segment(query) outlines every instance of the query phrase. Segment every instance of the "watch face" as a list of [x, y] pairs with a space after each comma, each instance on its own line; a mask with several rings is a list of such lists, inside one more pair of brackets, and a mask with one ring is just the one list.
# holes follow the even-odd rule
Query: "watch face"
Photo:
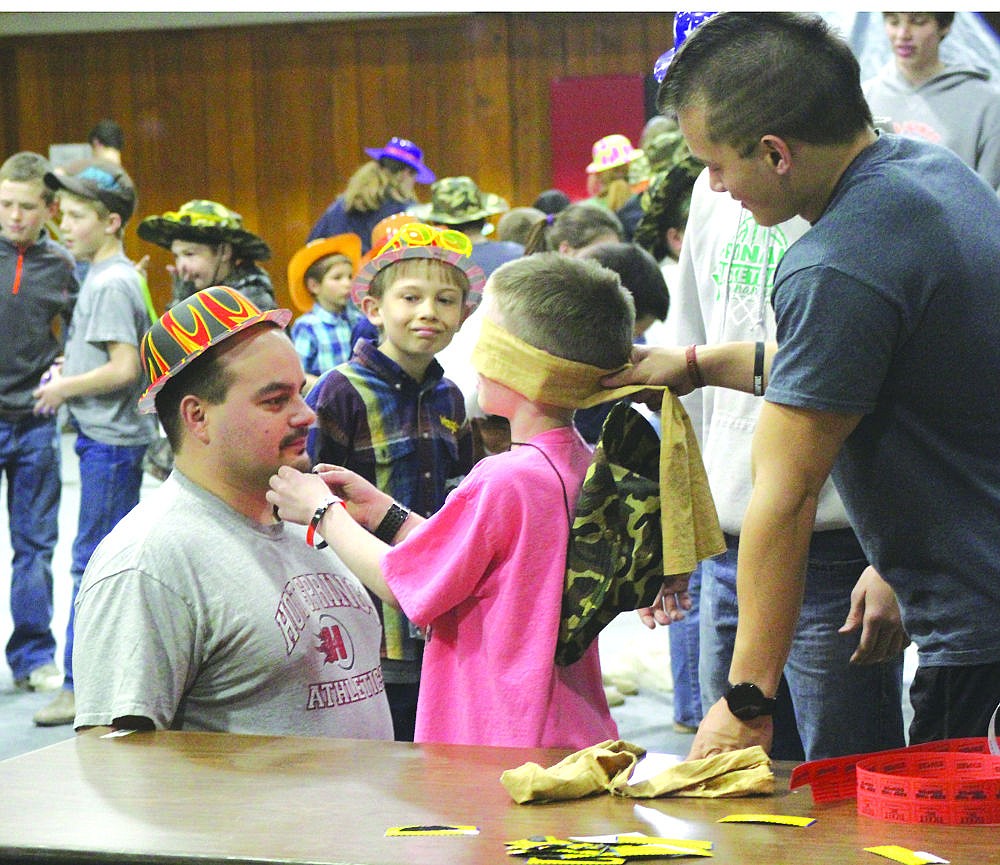
[[751, 720], [762, 715], [769, 715], [773, 713], [774, 698], [767, 698], [756, 684], [744, 682], [730, 687], [725, 696], [729, 709], [734, 716], [743, 721]]

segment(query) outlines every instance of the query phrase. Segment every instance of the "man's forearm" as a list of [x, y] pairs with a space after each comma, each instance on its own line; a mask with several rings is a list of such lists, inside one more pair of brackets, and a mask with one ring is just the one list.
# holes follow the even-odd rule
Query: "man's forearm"
[[704, 386], [717, 386], [751, 393], [755, 393], [755, 372], [759, 378], [757, 389], [761, 395], [766, 388], [771, 362], [778, 346], [774, 342], [764, 343], [764, 350], [760, 364], [757, 358], [756, 342], [728, 342], [711, 345], [695, 346], [693, 350], [689, 350], [689, 367], [692, 362], [697, 365], [695, 375], [700, 374]]
[[733, 683], [748, 681], [757, 684], [767, 696], [774, 696], [789, 652], [801, 608], [804, 585], [804, 575], [815, 511], [805, 503], [797, 514], [787, 516], [761, 503], [755, 508], [753, 498], [741, 529], [737, 577], [737, 591], [739, 602], [739, 619], [729, 680]]

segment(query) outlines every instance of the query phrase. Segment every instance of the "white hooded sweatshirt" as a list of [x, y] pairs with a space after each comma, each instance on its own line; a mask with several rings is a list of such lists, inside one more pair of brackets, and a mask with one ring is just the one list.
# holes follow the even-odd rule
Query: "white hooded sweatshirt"
[[[771, 300], [775, 268], [788, 247], [810, 228], [808, 222], [798, 217], [767, 229], [758, 225], [749, 211], [727, 194], [712, 192], [707, 171], [702, 171], [695, 184], [676, 277], [670, 280], [670, 308], [665, 326], [649, 336], [651, 343], [668, 345], [711, 344], [726, 341], [766, 341], [775, 339], [776, 328]], [[751, 441], [763, 399], [747, 393], [716, 387], [703, 388], [682, 399], [701, 440], [705, 467], [723, 531], [738, 536], [752, 488], [750, 465]], [[829, 479], [821, 491], [815, 530], [846, 529], [849, 525], [842, 503]]]

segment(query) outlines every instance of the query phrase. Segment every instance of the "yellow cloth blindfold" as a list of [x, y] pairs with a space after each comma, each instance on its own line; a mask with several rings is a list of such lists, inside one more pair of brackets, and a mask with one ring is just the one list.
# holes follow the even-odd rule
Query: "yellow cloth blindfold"
[[[724, 552], [726, 548], [691, 422], [676, 395], [665, 388], [661, 414], [660, 492], [665, 576], [690, 573], [701, 560]], [[471, 358], [474, 369], [482, 376], [497, 381], [531, 401], [566, 408], [587, 408], [652, 388], [647, 385], [633, 385], [612, 389], [603, 388], [600, 379], [618, 370], [606, 369], [558, 357], [527, 343], [489, 319], [485, 319]]]

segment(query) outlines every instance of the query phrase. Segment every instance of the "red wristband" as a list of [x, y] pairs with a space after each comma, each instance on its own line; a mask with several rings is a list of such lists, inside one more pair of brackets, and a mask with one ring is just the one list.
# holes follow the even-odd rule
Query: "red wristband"
[[315, 535], [321, 521], [329, 507], [338, 503], [346, 509], [346, 505], [343, 500], [338, 497], [331, 496], [318, 506], [311, 519], [306, 534], [306, 543], [311, 546], [317, 549], [321, 549], [327, 546], [327, 542], [322, 540], [317, 545], [315, 542]]
[[696, 345], [693, 344], [687, 347], [685, 354], [688, 374], [694, 388], [699, 388], [704, 387], [705, 383], [699, 368], [696, 353]]

